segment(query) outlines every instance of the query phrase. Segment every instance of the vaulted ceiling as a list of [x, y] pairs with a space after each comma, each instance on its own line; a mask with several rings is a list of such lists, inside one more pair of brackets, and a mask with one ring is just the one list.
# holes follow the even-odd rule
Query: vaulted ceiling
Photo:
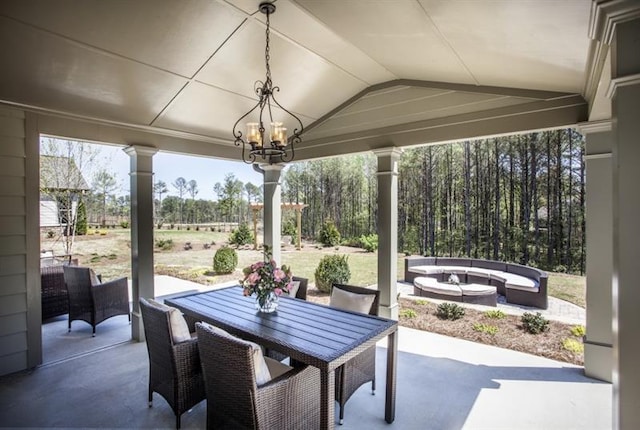
[[[305, 126], [304, 141], [296, 155], [301, 159], [367, 150], [392, 145], [401, 146], [570, 124], [586, 120], [592, 95], [585, 93], [590, 71], [588, 33], [591, 4], [590, 0], [505, 0], [481, 1], [417, 0], [278, 0], [272, 22], [271, 65], [274, 84], [280, 87], [278, 102], [299, 116]], [[133, 0], [3, 0], [0, 4], [0, 101], [52, 116], [161, 135], [200, 143], [197, 150], [184, 145], [184, 152], [238, 159], [230, 132], [236, 120], [255, 104], [254, 81], [264, 80], [265, 16], [258, 11], [259, 0]], [[180, 150], [167, 142], [167, 149]]]

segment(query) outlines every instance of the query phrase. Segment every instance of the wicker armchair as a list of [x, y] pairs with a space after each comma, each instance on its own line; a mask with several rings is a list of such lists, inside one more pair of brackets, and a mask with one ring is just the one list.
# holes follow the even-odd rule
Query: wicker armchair
[[[375, 362], [376, 350], [374, 345], [347, 362], [336, 370], [335, 397], [340, 406], [339, 419], [341, 425], [343, 422], [345, 405], [353, 393], [362, 385], [370, 381], [372, 382], [372, 394], [375, 394]], [[374, 296], [369, 313], [371, 315], [377, 316], [379, 303], [379, 291], [362, 287], [337, 284], [333, 284], [332, 289], [337, 288], [352, 293], [370, 295]]]
[[207, 399], [207, 428], [236, 429], [318, 429], [320, 424], [320, 375], [318, 369], [308, 366], [292, 369], [261, 386], [257, 386], [253, 348], [250, 344], [238, 339], [216, 333], [201, 323], [197, 323], [196, 328], [199, 344], [199, 349], [205, 382]]
[[41, 277], [41, 289], [42, 319], [45, 320], [57, 316], [67, 314], [69, 309], [68, 304], [68, 295], [64, 279], [63, 264], [40, 267]]
[[127, 315], [131, 322], [129, 302], [127, 277], [101, 283], [96, 280], [92, 281], [91, 269], [85, 267], [71, 266], [63, 266], [64, 278], [68, 293], [69, 301], [69, 309], [68, 330], [71, 331], [71, 322], [75, 320], [81, 320], [90, 324], [93, 329], [93, 336], [95, 336], [97, 325], [107, 319], [117, 315]]
[[139, 301], [142, 316], [149, 359], [149, 382], [148, 395], [149, 407], [152, 406], [153, 392], [160, 394], [170, 405], [176, 417], [176, 429], [180, 428], [182, 414], [200, 402], [205, 399], [204, 381], [198, 351], [198, 339], [194, 338], [178, 343], [174, 343], [171, 330], [170, 311], [154, 306], [141, 297]]

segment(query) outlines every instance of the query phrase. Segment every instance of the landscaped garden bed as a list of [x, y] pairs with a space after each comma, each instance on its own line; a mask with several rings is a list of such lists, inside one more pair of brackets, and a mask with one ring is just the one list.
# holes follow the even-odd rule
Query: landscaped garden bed
[[[465, 309], [465, 315], [459, 320], [443, 320], [436, 316], [437, 305], [425, 299], [416, 300], [400, 298], [400, 325], [528, 353], [579, 365], [583, 365], [581, 330], [571, 325], [550, 321], [548, 331], [535, 335], [524, 332], [519, 316], [506, 315], [502, 318], [489, 318], [485, 313], [471, 309]], [[213, 270], [213, 258], [217, 250], [227, 244], [229, 233], [190, 230], [177, 231], [156, 231], [155, 273], [168, 275], [207, 285], [242, 279], [241, 269], [261, 257], [262, 253], [249, 246], [238, 248], [238, 264], [235, 271], [229, 274], [216, 274]], [[308, 300], [328, 304], [330, 296], [315, 289], [314, 272], [323, 256], [333, 254], [347, 255], [351, 274], [349, 285], [375, 285], [377, 278], [377, 254], [357, 248], [345, 246], [325, 247], [307, 241], [299, 252], [292, 245], [283, 249], [282, 257], [283, 264], [291, 265], [294, 275], [309, 278]], [[91, 267], [108, 279], [130, 275], [130, 256], [129, 229], [111, 229], [105, 234], [93, 234], [79, 238], [74, 249], [74, 257], [78, 257], [80, 264]], [[584, 307], [584, 277], [549, 273], [549, 295], [568, 300]], [[398, 279], [402, 278], [404, 256], [398, 255]], [[54, 248], [54, 244], [43, 238], [43, 248]], [[571, 334], [572, 327], [577, 334]]]

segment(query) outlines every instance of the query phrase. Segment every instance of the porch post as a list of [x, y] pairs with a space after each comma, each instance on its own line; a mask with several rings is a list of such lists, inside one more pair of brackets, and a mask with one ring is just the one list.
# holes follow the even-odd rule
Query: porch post
[[378, 252], [378, 288], [380, 292], [380, 301], [379, 312], [380, 316], [398, 320], [397, 285], [397, 261], [398, 257], [397, 246], [398, 206], [398, 163], [403, 150], [392, 147], [374, 151], [377, 157], [378, 165], [377, 177], [378, 189], [378, 210], [377, 223], [379, 247]]
[[281, 191], [280, 177], [284, 164], [270, 164], [259, 166], [264, 172], [264, 239], [263, 243], [268, 246], [272, 250], [273, 258], [279, 266], [281, 263]]
[[612, 306], [612, 259], [613, 245], [612, 196], [613, 188], [612, 157], [611, 150], [612, 144], [611, 121], [600, 121], [580, 124], [579, 128], [586, 138], [585, 162], [586, 168], [586, 317], [586, 330], [584, 358], [585, 375], [611, 382], [613, 361]]
[[625, 14], [624, 19], [615, 24], [611, 55], [612, 63], [612, 79], [608, 94], [612, 99], [613, 134], [614, 138], [613, 151], [613, 310], [614, 361], [613, 382], [613, 427], [623, 429], [640, 429], [640, 374], [637, 367], [640, 360], [640, 344], [637, 339], [640, 331], [640, 314], [638, 307], [640, 300], [638, 261], [640, 254], [640, 226], [638, 222], [640, 211], [640, 194], [638, 187], [640, 180], [640, 55], [640, 2], [627, 2], [628, 6], [634, 5], [634, 9]]
[[155, 298], [154, 283], [153, 238], [153, 177], [152, 158], [158, 149], [137, 145], [133, 145], [123, 149], [130, 157], [131, 231], [132, 285], [132, 300], [133, 308], [131, 329], [133, 339], [140, 341], [145, 341], [143, 325], [138, 302], [140, 297]]

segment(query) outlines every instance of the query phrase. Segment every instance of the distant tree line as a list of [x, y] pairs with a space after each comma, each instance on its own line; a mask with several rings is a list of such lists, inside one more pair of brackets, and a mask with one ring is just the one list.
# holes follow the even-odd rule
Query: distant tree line
[[[400, 251], [410, 254], [441, 256], [464, 256], [516, 262], [554, 271], [583, 273], [585, 261], [585, 191], [584, 140], [574, 129], [564, 129], [449, 144], [427, 146], [406, 151], [401, 158], [399, 176], [398, 242]], [[325, 220], [332, 219], [346, 240], [377, 232], [376, 219], [377, 197], [376, 160], [373, 155], [357, 155], [295, 164], [285, 172], [283, 183], [283, 200], [309, 204], [303, 212], [302, 234], [308, 237], [316, 237]]]
[[197, 181], [179, 177], [171, 184], [178, 195], [169, 195], [162, 197], [170, 191], [165, 181], [157, 181], [154, 185], [156, 223], [187, 224], [209, 223], [214, 222], [237, 223], [248, 223], [251, 218], [250, 205], [262, 201], [262, 189], [250, 182], [244, 183], [237, 179], [233, 173], [226, 175], [223, 183], [216, 183], [213, 188], [217, 200], [195, 199], [199, 191]]

